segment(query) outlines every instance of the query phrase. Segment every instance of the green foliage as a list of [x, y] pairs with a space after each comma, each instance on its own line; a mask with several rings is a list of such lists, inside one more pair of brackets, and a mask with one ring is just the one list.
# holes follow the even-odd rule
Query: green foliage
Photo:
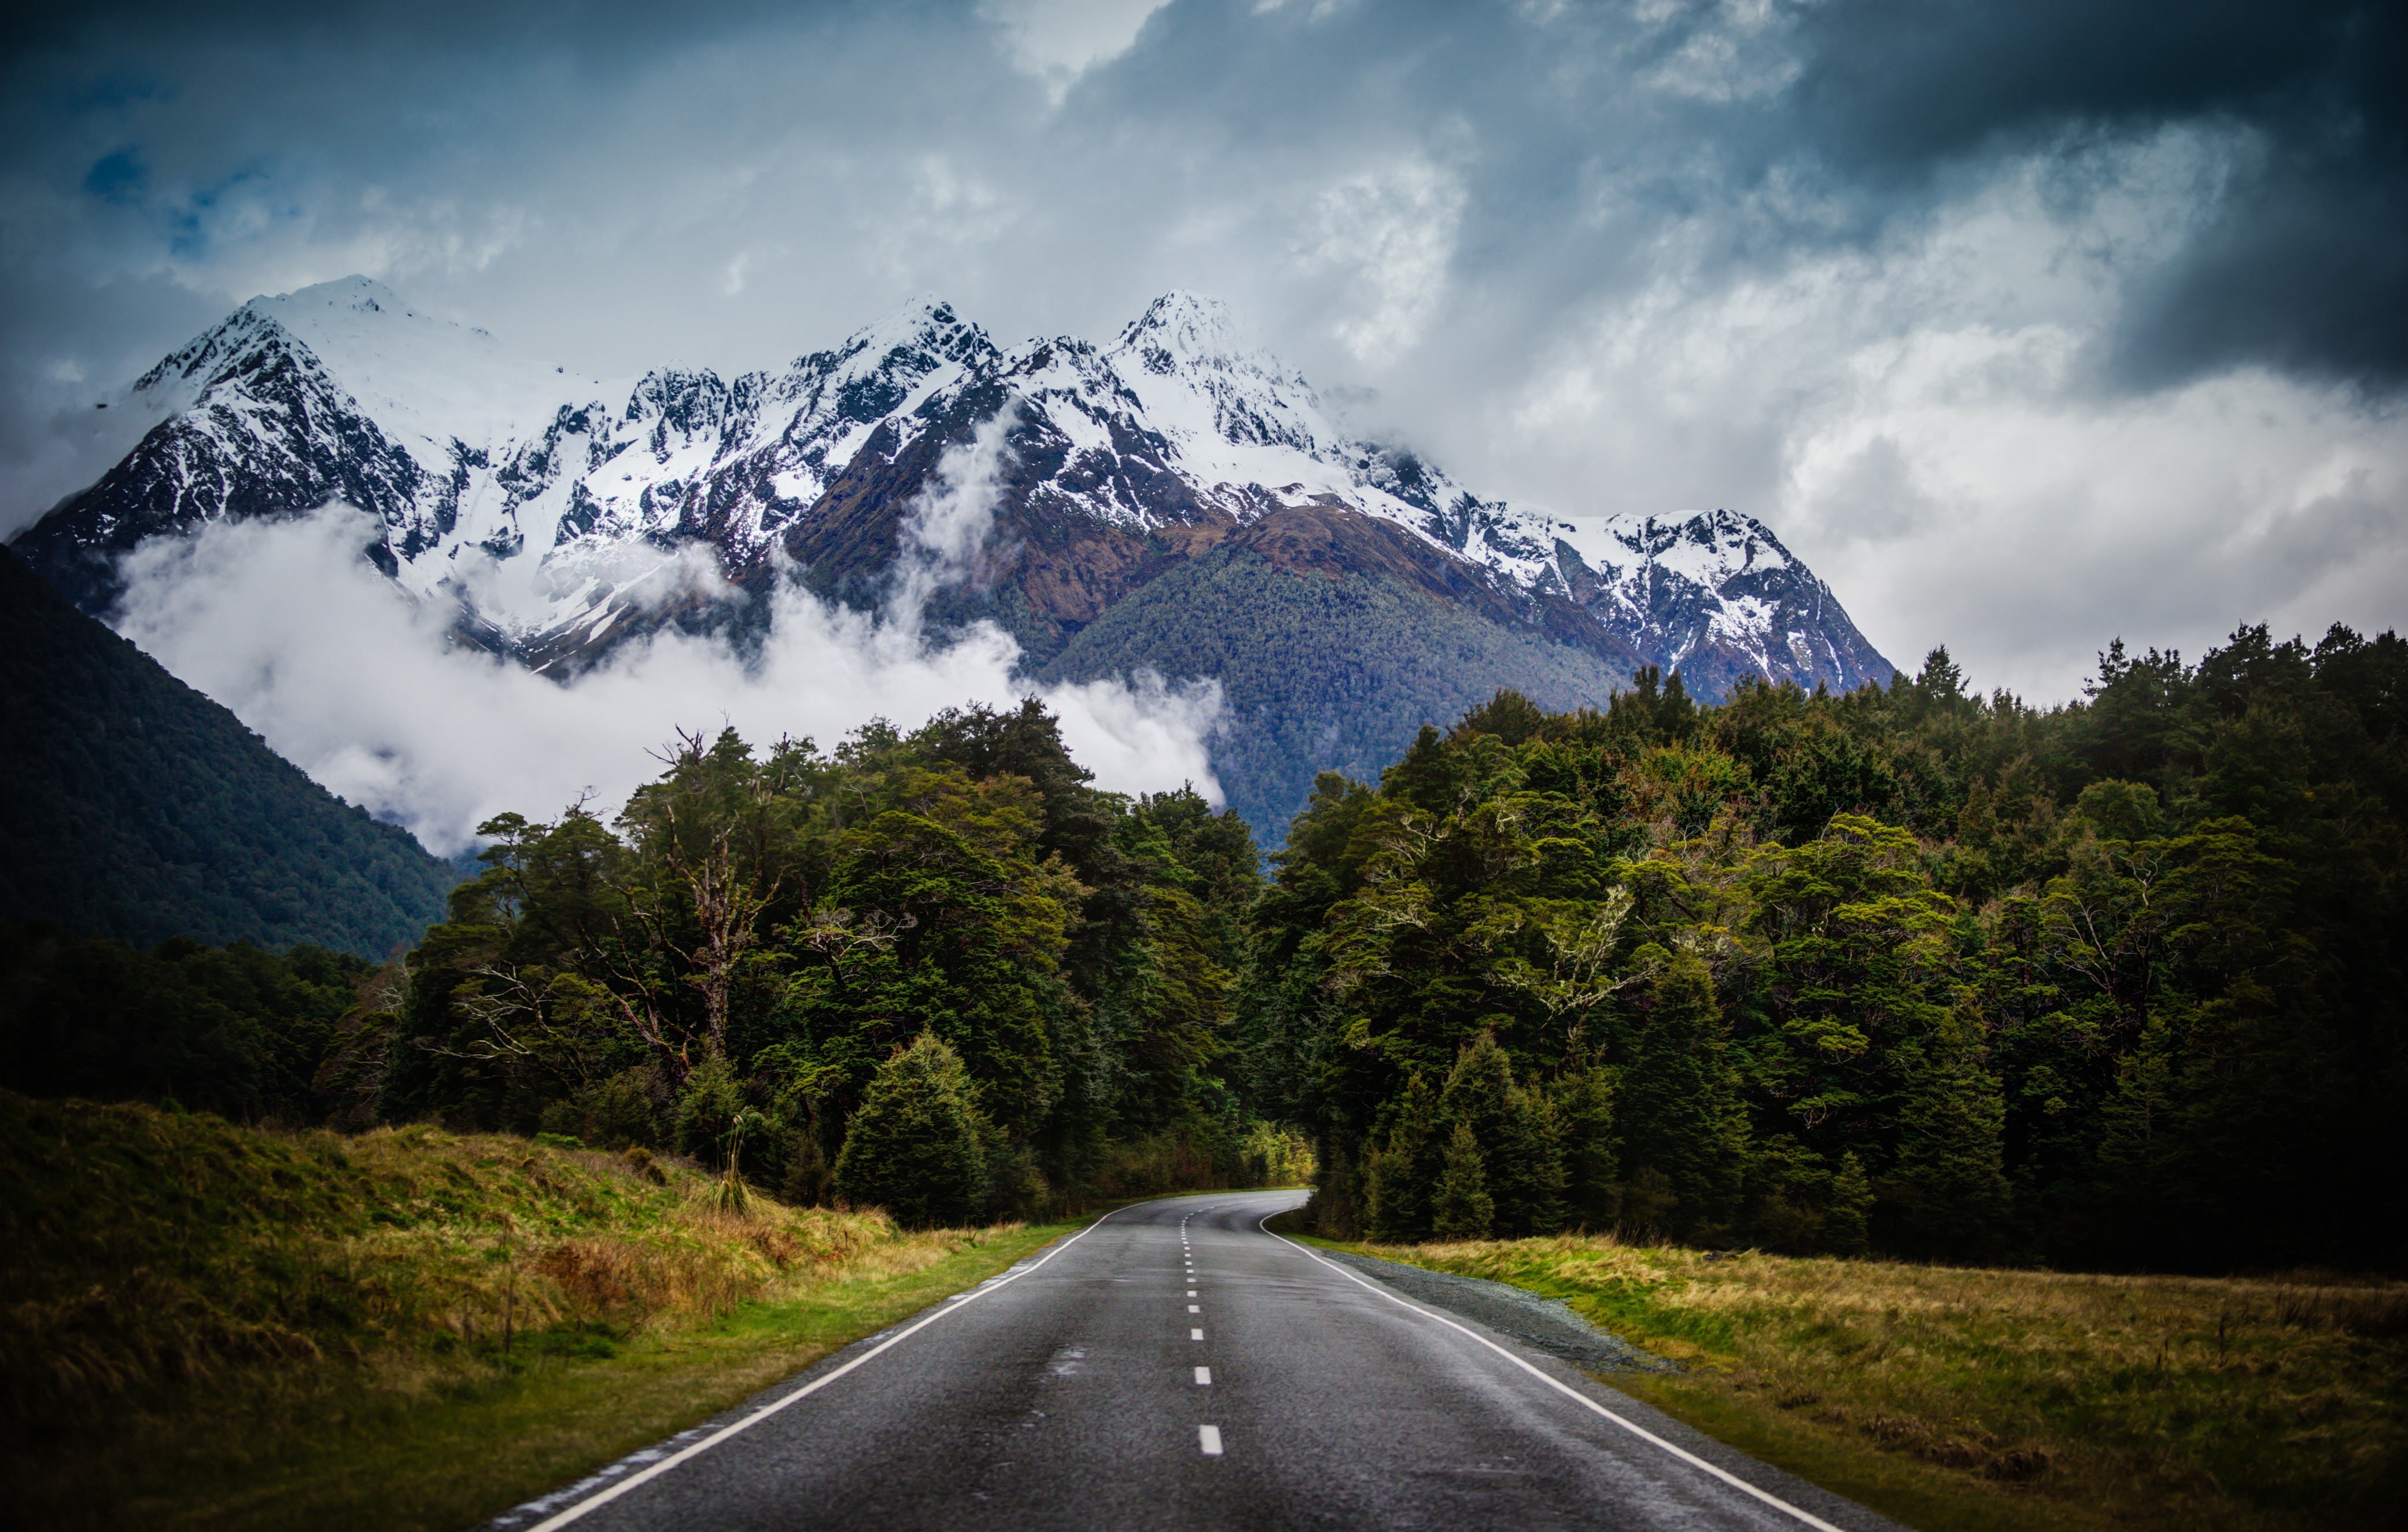
[[1484, 1182], [1493, 1202], [1493, 1226], [1501, 1236], [1517, 1238], [1555, 1233], [1563, 1222], [1564, 1168], [1555, 1126], [1542, 1096], [1516, 1085], [1510, 1061], [1490, 1034], [1484, 1033], [1462, 1051], [1439, 1097], [1439, 1114], [1451, 1141], [1466, 1128], [1483, 1152]]
[[2012, 1194], [2001, 1166], [2005, 1110], [1998, 1083], [1982, 1067], [1978, 1047], [1965, 1026], [1943, 1026], [1924, 1045], [1922, 1061], [1910, 1079], [1907, 1099], [1899, 1114], [1899, 1148], [1888, 1187], [1902, 1226], [1885, 1243], [1911, 1253], [1942, 1254], [1961, 1259], [1994, 1260], [2003, 1253], [2011, 1236]]
[[377, 994], [378, 968], [355, 956], [302, 944], [280, 957], [242, 942], [217, 951], [176, 938], [144, 953], [113, 939], [69, 938], [50, 925], [0, 926], [0, 1086], [37, 1095], [169, 1100], [242, 1120], [321, 1121], [339, 1105], [332, 1093], [321, 1089], [321, 1071]]
[[1431, 1228], [1430, 1189], [1442, 1170], [1441, 1157], [1446, 1135], [1440, 1119], [1438, 1097], [1421, 1074], [1412, 1076], [1392, 1114], [1392, 1124], [1383, 1146], [1366, 1153], [1364, 1160], [1364, 1224], [1377, 1238], [1411, 1239], [1422, 1237]]
[[1584, 1230], [1603, 1230], [1612, 1227], [1619, 1220], [1621, 1194], [1620, 1161], [1615, 1152], [1614, 1106], [1618, 1074], [1608, 1067], [1594, 1066], [1567, 1074], [1558, 1083], [1554, 1110], [1565, 1173], [1565, 1220], [1568, 1226]]
[[748, 1111], [745, 1097], [724, 1055], [712, 1055], [689, 1074], [677, 1103], [676, 1143], [678, 1150], [710, 1167], [720, 1167], [728, 1163], [732, 1146], [730, 1140], [737, 1121]]
[[[1036, 1217], [1096, 1195], [1226, 1183], [1253, 1173], [1245, 1146], [1265, 1117], [1228, 1043], [1236, 971], [1247, 963], [1259, 861], [1243, 822], [1189, 791], [1129, 799], [1096, 791], [1062, 743], [1055, 721], [1033, 701], [1014, 710], [949, 709], [909, 737], [875, 721], [824, 754], [808, 740], [756, 751], [733, 733], [684, 736], [611, 823], [578, 805], [549, 824], [504, 814], [486, 824], [485, 873], [454, 892], [449, 920], [429, 929], [415, 954], [375, 1103], [380, 1115], [575, 1134], [592, 1143], [671, 1145], [714, 1166], [734, 1152], [744, 1178], [807, 1204], [839, 1194], [853, 1126], [887, 1059], [925, 1037], [957, 1056], [980, 1128], [978, 1214]], [[728, 1127], [747, 1111], [763, 1119], [734, 1150]]]
[[185, 685], [126, 640], [76, 609], [13, 554], [0, 551], [0, 651], [8, 655], [9, 683], [0, 690], [0, 737], [8, 740], [5, 789], [0, 791], [0, 923], [50, 921], [77, 935], [113, 938], [143, 948], [178, 937], [212, 946], [245, 941], [279, 951], [305, 943], [382, 961], [436, 919], [458, 873], [403, 832], [333, 796], [252, 735], [231, 712]]
[[1864, 1253], [1869, 1247], [1869, 1219], [1875, 1203], [1875, 1195], [1859, 1156], [1853, 1151], [1844, 1153], [1833, 1180], [1828, 1210], [1821, 1224], [1822, 1244], [1833, 1254], [1853, 1256]]
[[833, 1175], [838, 1193], [858, 1205], [882, 1207], [906, 1227], [958, 1226], [971, 1222], [985, 1201], [987, 1170], [968, 1075], [959, 1056], [936, 1037], [924, 1034], [880, 1067], [852, 1124]]
[[[1563, 1217], [1586, 1227], [1780, 1250], [2209, 1270], [2308, 1262], [2391, 1266], [2408, 1258], [2408, 1151], [2382, 1126], [2408, 1079], [2401, 867], [2408, 804], [2408, 644], [2336, 628], [2314, 647], [2247, 627], [2197, 663], [2110, 646], [2084, 702], [2047, 710], [1973, 694], [1943, 650], [1913, 677], [1841, 696], [1751, 683], [1709, 708], [1646, 672], [1600, 711], [1548, 712], [1519, 696], [1490, 697], [1447, 734], [1426, 728], [1372, 789], [1322, 778], [1260, 901], [1238, 1047], [1258, 1077], [1294, 1081], [1291, 1110], [1318, 1128], [1322, 1228], [1408, 1239], [1430, 1225], [1428, 1150], [1473, 1120], [1499, 1233], [1543, 1226], [1517, 1206], [1516, 1136], [1496, 1103], [1510, 1080], [1561, 1153]], [[1478, 1051], [1481, 1109], [1423, 1120], [1411, 1081], [1458, 1068]]]
[[1656, 1233], [1712, 1244], [1725, 1233], [1737, 1208], [1745, 1134], [1711, 975], [1698, 956], [1641, 948], [1636, 963], [1656, 973], [1635, 1011], [1625, 1047], [1619, 1109], [1621, 1159], [1633, 1177], [1652, 1188], [1645, 1219]]
[[1488, 1189], [1479, 1140], [1469, 1122], [1457, 1121], [1447, 1141], [1443, 1158], [1443, 1169], [1431, 1196], [1433, 1234], [1440, 1239], [1484, 1239], [1491, 1235], [1496, 1210], [1495, 1202]]

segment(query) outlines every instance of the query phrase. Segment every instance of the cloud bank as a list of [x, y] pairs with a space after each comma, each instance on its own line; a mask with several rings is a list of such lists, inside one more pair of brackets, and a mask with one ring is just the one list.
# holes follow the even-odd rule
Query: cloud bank
[[[920, 620], [929, 593], [956, 578], [991, 524], [1000, 428], [942, 459], [939, 492], [913, 510], [902, 592], [884, 612], [864, 613], [823, 601], [791, 582], [775, 593], [769, 628], [757, 651], [739, 654], [724, 642], [670, 632], [618, 651], [607, 664], [565, 685], [452, 641], [449, 611], [415, 604], [358, 556], [372, 531], [364, 513], [337, 504], [300, 520], [212, 524], [190, 539], [152, 538], [128, 556], [121, 631], [184, 680], [222, 703], [328, 790], [410, 830], [431, 850], [447, 856], [473, 843], [478, 823], [507, 809], [543, 819], [586, 796], [607, 814], [660, 768], [652, 755], [681, 728], [711, 732], [729, 724], [758, 748], [783, 737], [811, 737], [824, 749], [874, 716], [910, 729], [942, 709], [978, 702], [1008, 709], [1033, 689], [1013, 680], [1017, 643], [987, 623], [946, 639], [929, 637]], [[1104, 789], [1135, 794], [1193, 785], [1217, 806], [1223, 800], [1207, 745], [1223, 706], [1217, 682], [1171, 686], [1144, 674], [1129, 679], [1036, 690], [1059, 719], [1067, 745]]]

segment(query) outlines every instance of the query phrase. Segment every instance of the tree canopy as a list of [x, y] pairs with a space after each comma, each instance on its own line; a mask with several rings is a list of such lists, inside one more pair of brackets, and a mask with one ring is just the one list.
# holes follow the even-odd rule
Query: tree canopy
[[[2110, 646], [2081, 702], [2047, 709], [1971, 694], [1944, 649], [1890, 685], [1837, 695], [1757, 684], [1705, 708], [1649, 673], [1601, 709], [1552, 714], [1505, 692], [1444, 733], [1429, 727], [1374, 789], [1325, 775], [1259, 901], [1241, 1052], [1320, 1137], [1325, 1227], [1418, 1236], [1476, 1180], [1509, 1233], [1580, 1224], [1796, 1251], [1882, 1249], [1939, 1258], [2208, 1268], [2308, 1261], [2396, 1265], [2403, 1251], [2402, 1154], [2387, 1122], [2408, 1079], [2401, 981], [2401, 826], [2408, 816], [2408, 644], [2336, 628], [2313, 647], [2250, 627], [2197, 661]], [[1494, 1053], [1488, 1071], [1530, 1101], [1528, 1136], [1562, 1196], [1512, 1215], [1513, 1135], [1494, 1120], [1475, 1127], [1480, 1174], [1466, 1170], [1435, 1083]]]

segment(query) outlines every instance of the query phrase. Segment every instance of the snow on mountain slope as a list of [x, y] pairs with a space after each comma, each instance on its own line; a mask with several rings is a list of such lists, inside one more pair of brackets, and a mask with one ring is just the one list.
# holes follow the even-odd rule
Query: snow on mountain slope
[[242, 312], [280, 325], [312, 350], [368, 419], [434, 475], [451, 470], [453, 441], [487, 446], [525, 438], [549, 422], [564, 398], [614, 392], [596, 379], [567, 379], [564, 368], [521, 359], [505, 351], [489, 333], [416, 313], [382, 284], [356, 276], [278, 296], [254, 298]]
[[927, 493], [928, 479], [877, 479], [937, 430], [947, 444], [1009, 408], [1026, 469], [1014, 504], [1046, 519], [1151, 538], [1175, 524], [1236, 528], [1288, 507], [1330, 507], [1371, 518], [1456, 565], [1537, 619], [1549, 603], [1569, 604], [1614, 641], [1722, 687], [1746, 672], [1849, 687], [1889, 673], [1823, 586], [1757, 522], [1725, 510], [1673, 518], [1563, 518], [1476, 496], [1414, 453], [1350, 438], [1303, 378], [1251, 339], [1224, 305], [1185, 293], [1166, 294], [1104, 348], [1065, 336], [1002, 350], [939, 299], [924, 296], [787, 368], [734, 377], [673, 367], [610, 383], [513, 356], [485, 333], [421, 315], [379, 283], [356, 277], [249, 304], [146, 374], [123, 405], [158, 422], [110, 475], [18, 538], [19, 549], [88, 607], [108, 605], [109, 561], [143, 538], [218, 519], [294, 514], [340, 497], [382, 524], [374, 561], [418, 598], [458, 603], [465, 628], [502, 650], [561, 654], [641, 631], [673, 603], [710, 605], [722, 583], [779, 560], [781, 538], [873, 481], [906, 498]]

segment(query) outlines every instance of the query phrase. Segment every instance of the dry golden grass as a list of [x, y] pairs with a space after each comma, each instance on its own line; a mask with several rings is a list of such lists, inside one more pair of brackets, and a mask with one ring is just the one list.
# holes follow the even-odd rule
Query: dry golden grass
[[1052, 1229], [901, 1231], [882, 1212], [788, 1209], [755, 1194], [741, 1213], [721, 1210], [715, 1181], [694, 1167], [413, 1126], [349, 1137], [258, 1131], [137, 1106], [37, 1102], [0, 1095], [0, 1469], [41, 1525], [450, 1525], [479, 1518], [699, 1418], [1045, 1243]]
[[2259, 1279], [2110, 1276], [1704, 1253], [1582, 1238], [1375, 1249], [1391, 1259], [1514, 1283], [1566, 1300], [1604, 1327], [1688, 1364], [1684, 1377], [1613, 1381], [1802, 1474], [1879, 1501], [1919, 1525], [2093, 1525], [2256, 1529], [2408, 1525], [2402, 1435], [2408, 1428], [2408, 1285], [2308, 1272]]

